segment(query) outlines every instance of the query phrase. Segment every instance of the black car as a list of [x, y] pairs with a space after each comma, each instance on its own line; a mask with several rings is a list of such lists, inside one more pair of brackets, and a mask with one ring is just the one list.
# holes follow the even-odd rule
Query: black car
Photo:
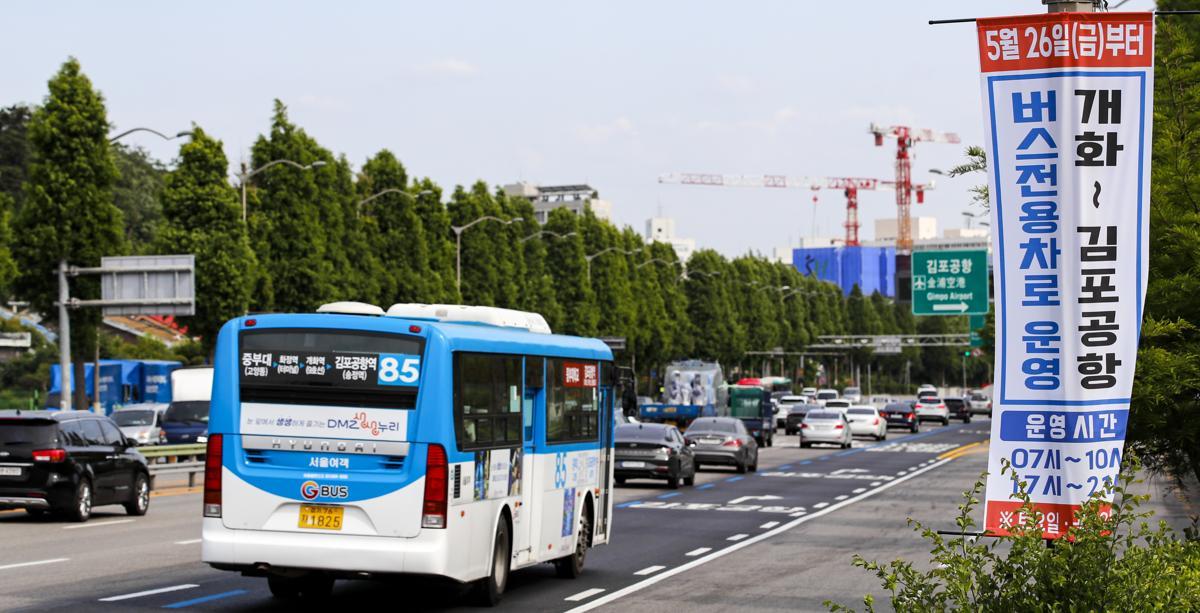
[[689, 486], [694, 484], [696, 472], [693, 450], [685, 442], [678, 429], [670, 425], [650, 423], [619, 424], [615, 431], [615, 457], [614, 476], [617, 483], [622, 484], [628, 479], [640, 478], [649, 479], [665, 479], [672, 490], [678, 488], [680, 481]]
[[758, 466], [758, 444], [741, 419], [726, 417], [705, 417], [693, 421], [686, 434], [685, 441], [693, 450], [696, 470], [700, 469], [701, 464], [733, 465], [738, 473], [755, 472]]
[[112, 419], [88, 412], [60, 411], [0, 411], [0, 508], [22, 508], [34, 515], [53, 513], [73, 521], [87, 521], [94, 506], [122, 504], [130, 515], [144, 515], [148, 509], [151, 484], [146, 459], [134, 448], [136, 443], [124, 437]]
[[785, 434], [792, 435], [798, 434], [805, 417], [809, 411], [822, 409], [819, 405], [805, 404], [794, 405], [789, 411], [785, 424]]
[[956, 397], [945, 397], [944, 403], [950, 414], [951, 418], [959, 419], [964, 423], [971, 423], [971, 415], [970, 406], [968, 398]]
[[920, 424], [915, 412], [913, 404], [909, 402], [889, 403], [879, 412], [886, 417], [888, 428], [901, 427], [909, 429], [911, 432], [916, 433], [920, 431]]

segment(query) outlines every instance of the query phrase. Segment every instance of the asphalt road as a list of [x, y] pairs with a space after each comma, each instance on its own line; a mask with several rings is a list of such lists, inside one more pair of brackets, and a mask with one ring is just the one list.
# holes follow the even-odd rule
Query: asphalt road
[[[695, 486], [672, 491], [657, 483], [632, 481], [617, 489], [613, 542], [590, 551], [584, 575], [576, 581], [557, 579], [550, 564], [514, 572], [500, 609], [531, 611], [585, 610], [594, 607], [623, 608], [632, 603], [655, 610], [653, 591], [687, 582], [687, 578], [730, 569], [736, 557], [739, 571], [766, 577], [776, 572], [765, 561], [755, 570], [755, 560], [781, 540], [793, 538], [798, 528], [836, 527], [846, 510], [889, 491], [904, 491], [914, 481], [942, 469], [969, 446], [988, 439], [987, 420], [941, 427], [929, 424], [916, 436], [893, 431], [885, 442], [858, 440], [850, 451], [831, 447], [799, 450], [796, 437], [778, 436], [774, 447], [761, 450], [759, 472], [739, 476], [730, 469], [707, 470], [699, 475]], [[5, 542], [0, 562], [0, 610], [146, 610], [164, 608], [252, 611], [291, 610], [270, 596], [265, 580], [212, 570], [198, 561], [200, 495], [194, 491], [159, 492], [145, 518], [128, 518], [119, 507], [100, 507], [88, 524], [69, 524], [31, 518], [22, 513], [0, 513], [0, 532]], [[389, 583], [338, 581], [331, 604], [340, 608], [393, 601], [406, 610], [454, 610], [472, 606], [460, 586], [401, 580]], [[848, 543], [842, 557], [869, 546], [869, 532], [862, 543]], [[969, 479], [953, 486], [960, 490], [970, 486]]]

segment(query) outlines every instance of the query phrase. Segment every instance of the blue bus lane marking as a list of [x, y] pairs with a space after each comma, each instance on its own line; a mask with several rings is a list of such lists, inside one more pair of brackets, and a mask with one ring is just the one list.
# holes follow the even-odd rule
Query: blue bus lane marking
[[166, 605], [162, 608], [175, 609], [184, 608], [194, 605], [239, 595], [247, 593], [243, 588], [196, 598]]

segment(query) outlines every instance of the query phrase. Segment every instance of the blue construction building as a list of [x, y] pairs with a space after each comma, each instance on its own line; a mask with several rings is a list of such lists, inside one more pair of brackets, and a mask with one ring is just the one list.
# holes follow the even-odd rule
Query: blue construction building
[[866, 296], [876, 291], [887, 297], [895, 297], [896, 260], [894, 247], [831, 246], [829, 247], [799, 248], [793, 250], [793, 264], [801, 273], [837, 284], [848, 295], [856, 283]]

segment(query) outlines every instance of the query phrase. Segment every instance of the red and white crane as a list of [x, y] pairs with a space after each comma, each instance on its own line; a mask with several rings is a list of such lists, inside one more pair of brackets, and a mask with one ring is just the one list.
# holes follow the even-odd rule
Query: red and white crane
[[[847, 177], [817, 177], [774, 175], [734, 175], [699, 173], [672, 173], [659, 176], [659, 183], [672, 184], [730, 187], [779, 188], [809, 189], [815, 191], [826, 189], [842, 190], [846, 198], [845, 244], [850, 247], [859, 245], [858, 190], [887, 190], [896, 189], [896, 181], [869, 178]], [[932, 181], [927, 184], [909, 184], [909, 190], [916, 190], [918, 202], [923, 202], [925, 191], [934, 189], [936, 185]]]
[[869, 130], [874, 136], [876, 146], [883, 146], [885, 138], [895, 138], [897, 142], [897, 153], [895, 165], [896, 177], [892, 184], [896, 193], [898, 234], [896, 247], [898, 255], [908, 255], [912, 253], [913, 241], [911, 225], [911, 199], [913, 190], [918, 190], [918, 204], [922, 201], [919, 186], [913, 184], [911, 178], [911, 158], [910, 149], [916, 142], [932, 142], [956, 144], [962, 142], [957, 134], [937, 132], [929, 129], [917, 129], [904, 126], [882, 126], [872, 123]]

